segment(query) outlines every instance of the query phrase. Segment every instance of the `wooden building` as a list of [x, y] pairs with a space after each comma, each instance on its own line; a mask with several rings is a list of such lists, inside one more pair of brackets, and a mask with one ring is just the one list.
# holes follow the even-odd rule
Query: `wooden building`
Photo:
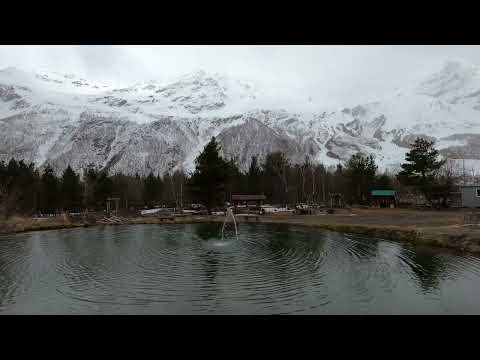
[[369, 200], [372, 205], [376, 207], [380, 207], [384, 208], [391, 207], [395, 207], [397, 206], [397, 202], [396, 193], [394, 190], [372, 190], [370, 194]]
[[462, 185], [464, 186], [460, 186], [461, 190], [461, 201], [462, 207], [473, 208], [480, 208], [480, 185]]

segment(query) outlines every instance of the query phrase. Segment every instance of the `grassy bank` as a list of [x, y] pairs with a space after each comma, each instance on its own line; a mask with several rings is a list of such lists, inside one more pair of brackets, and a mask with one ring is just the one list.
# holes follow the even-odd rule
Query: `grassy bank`
[[[467, 226], [463, 224], [465, 210], [451, 211], [427, 211], [396, 209], [356, 209], [352, 212], [345, 211], [330, 215], [317, 216], [313, 215], [267, 215], [252, 217], [245, 217], [237, 216], [237, 222], [286, 224], [317, 227], [327, 230], [406, 242], [415, 244], [447, 248], [476, 253], [480, 253], [480, 226]], [[189, 216], [176, 219], [170, 223], [186, 223], [223, 222], [224, 218], [220, 216]], [[129, 221], [134, 224], [161, 224], [167, 222], [154, 217], [137, 217]]]
[[[476, 253], [480, 253], [480, 226], [467, 226], [463, 224], [464, 215], [465, 211], [426, 211], [395, 209], [356, 209], [352, 212], [345, 211], [330, 215], [267, 215], [252, 217], [237, 216], [237, 222], [287, 224], [316, 227], [333, 231], [408, 242], [417, 244], [448, 248]], [[66, 218], [58, 217], [38, 220], [14, 217], [6, 221], [0, 221], [0, 233], [14, 233], [21, 232], [79, 227], [84, 225]], [[161, 219], [157, 217], [143, 217], [137, 216], [128, 218], [128, 224], [200, 223], [216, 222], [221, 223], [225, 220], [223, 216], [191, 216], [177, 217], [173, 219]]]
[[311, 226], [333, 231], [407, 242], [415, 244], [449, 248], [476, 253], [480, 253], [480, 226], [467, 226], [463, 224], [463, 211], [440, 212], [432, 211], [400, 210], [382, 210], [355, 210], [353, 215], [347, 214], [316, 216], [273, 216], [259, 217], [258, 219], [242, 220], [248, 222], [290, 224], [294, 225]]
[[58, 216], [56, 217], [37, 219], [22, 217], [18, 216], [14, 216], [8, 219], [0, 220], [0, 234], [5, 234], [18, 233], [32, 231], [51, 230], [56, 229], [73, 228], [83, 226], [83, 224], [76, 222], [70, 220], [70, 219]]

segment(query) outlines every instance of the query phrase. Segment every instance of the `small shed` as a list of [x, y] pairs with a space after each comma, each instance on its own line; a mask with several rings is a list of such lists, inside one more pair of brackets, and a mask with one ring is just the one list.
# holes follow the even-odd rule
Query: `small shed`
[[464, 186], [460, 186], [461, 192], [461, 203], [462, 207], [475, 208], [480, 208], [480, 185], [462, 185]]
[[396, 193], [395, 191], [390, 189], [391, 190], [372, 190], [370, 196], [370, 201], [374, 206], [378, 207], [382, 207], [384, 208], [389, 207], [396, 206], [397, 202], [396, 199]]

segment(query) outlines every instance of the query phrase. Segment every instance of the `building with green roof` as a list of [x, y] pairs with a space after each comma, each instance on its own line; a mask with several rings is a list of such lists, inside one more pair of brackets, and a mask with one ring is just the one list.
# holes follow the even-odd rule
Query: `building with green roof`
[[369, 199], [372, 205], [376, 207], [381, 207], [385, 208], [390, 207], [396, 207], [397, 205], [397, 201], [396, 194], [395, 190], [387, 189], [389, 190], [372, 189], [374, 190], [371, 190]]

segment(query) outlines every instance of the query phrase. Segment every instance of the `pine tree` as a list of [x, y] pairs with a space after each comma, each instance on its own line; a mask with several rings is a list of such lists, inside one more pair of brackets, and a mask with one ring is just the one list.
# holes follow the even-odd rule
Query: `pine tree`
[[263, 166], [267, 181], [269, 181], [272, 188], [272, 190], [270, 194], [270, 198], [274, 199], [278, 199], [285, 205], [287, 201], [288, 189], [288, 175], [290, 166], [289, 162], [284, 153], [280, 152], [274, 152], [267, 155]]
[[381, 190], [389, 190], [393, 188], [393, 183], [392, 178], [386, 173], [384, 173], [376, 177], [375, 182], [375, 188]]
[[112, 196], [113, 188], [113, 184], [112, 180], [108, 176], [108, 174], [105, 170], [99, 173], [95, 186], [94, 191], [94, 195], [97, 206], [101, 208], [105, 206], [107, 198]]
[[252, 156], [250, 165], [247, 176], [247, 182], [248, 192], [251, 194], [260, 194], [261, 192], [261, 176], [262, 171], [258, 164], [258, 160], [257, 156]]
[[234, 193], [239, 193], [241, 194], [247, 191], [245, 175], [240, 171], [237, 164], [237, 160], [233, 158], [229, 158], [231, 159], [227, 162], [228, 181], [227, 179], [225, 198], [226, 201], [229, 201]]
[[83, 200], [85, 208], [95, 208], [97, 204], [95, 198], [95, 188], [97, 180], [98, 174], [93, 164], [89, 164], [88, 168], [85, 170], [84, 168], [84, 177], [83, 181], [84, 189]]
[[38, 179], [38, 174], [33, 163], [27, 165], [23, 160], [17, 161], [12, 158], [6, 166], [2, 161], [0, 168], [0, 192], [1, 210], [3, 215], [9, 216], [16, 213], [27, 214], [33, 213], [36, 209], [36, 198]]
[[368, 194], [369, 189], [374, 185], [377, 168], [374, 157], [371, 154], [367, 156], [360, 153], [352, 155], [352, 156], [345, 165], [345, 174], [349, 181], [349, 186], [352, 191], [353, 189], [353, 196], [357, 201], [364, 202]]
[[4, 161], [0, 161], [0, 184], [2, 184], [4, 179], [6, 175], [6, 166]]
[[129, 187], [128, 176], [127, 176], [120, 173], [115, 175], [112, 179], [113, 183], [113, 195], [120, 198], [119, 208], [123, 208], [128, 209], [129, 205]]
[[4, 162], [5, 161], [1, 161], [0, 164], [0, 191], [2, 191], [2, 190], [6, 192], [7, 174], [7, 167]]
[[6, 186], [7, 176], [7, 168], [4, 162], [2, 160], [0, 163], [0, 218], [6, 217], [8, 215], [7, 202], [8, 195]]
[[127, 181], [128, 183], [128, 193], [129, 205], [136, 207], [144, 206], [144, 184], [141, 178], [137, 172], [134, 177], [129, 177]]
[[16, 160], [12, 158], [9, 162], [7, 166], [6, 172], [7, 178], [6, 182], [7, 190], [10, 194], [12, 192], [16, 184], [16, 179], [19, 173], [19, 168], [18, 164]]
[[406, 155], [406, 163], [401, 164], [402, 170], [397, 176], [398, 180], [403, 184], [412, 186], [418, 189], [430, 203], [434, 190], [438, 170], [444, 165], [445, 160], [438, 160], [439, 152], [434, 147], [434, 142], [426, 140], [422, 138], [417, 138], [414, 143], [411, 149]]
[[159, 182], [152, 172], [150, 172], [148, 176], [145, 178], [144, 183], [144, 196], [145, 204], [148, 206], [153, 206], [158, 198], [160, 193], [161, 189], [158, 185]]
[[17, 178], [15, 182], [15, 186], [19, 189], [18, 193], [19, 195], [17, 200], [18, 202], [18, 207], [21, 212], [25, 214], [29, 214], [33, 213], [36, 209], [35, 208], [36, 187], [37, 171], [36, 173], [34, 162], [27, 165], [22, 159], [18, 164], [18, 174]]
[[69, 165], [64, 171], [62, 175], [61, 186], [61, 193], [62, 207], [66, 210], [73, 210], [81, 208], [82, 192], [82, 188], [80, 184], [79, 176]]
[[201, 154], [196, 158], [195, 162], [196, 168], [190, 180], [190, 184], [192, 191], [195, 195], [206, 207], [209, 214], [215, 205], [221, 204], [225, 197], [224, 193], [225, 185], [228, 181], [230, 175], [229, 172], [229, 164], [219, 155], [220, 147], [213, 136], [211, 141], [207, 144]]
[[59, 198], [58, 194], [59, 188], [59, 183], [57, 178], [51, 166], [47, 164], [41, 177], [40, 194], [41, 192], [40, 201], [40, 207], [42, 211], [50, 214], [55, 213], [58, 208], [59, 202]]

